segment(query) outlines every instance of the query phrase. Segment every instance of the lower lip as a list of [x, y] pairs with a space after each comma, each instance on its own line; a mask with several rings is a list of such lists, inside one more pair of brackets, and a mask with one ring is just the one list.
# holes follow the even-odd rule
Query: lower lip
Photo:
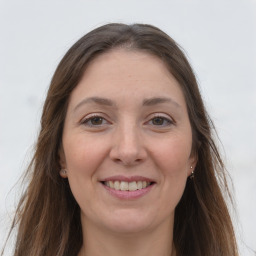
[[116, 190], [105, 185], [101, 183], [104, 188], [113, 196], [120, 199], [136, 199], [141, 197], [145, 195], [150, 192], [150, 191], [155, 184], [155, 183], [152, 184], [145, 188], [133, 191], [126, 191]]

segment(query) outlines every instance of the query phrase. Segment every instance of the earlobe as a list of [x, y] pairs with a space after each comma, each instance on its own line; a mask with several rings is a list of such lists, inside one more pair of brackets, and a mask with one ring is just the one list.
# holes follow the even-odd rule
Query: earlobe
[[189, 176], [191, 180], [192, 179], [194, 178], [194, 170], [193, 166], [190, 166], [190, 169], [193, 171], [191, 171]]
[[66, 178], [67, 178], [66, 162], [64, 151], [62, 146], [60, 146], [59, 153], [58, 152], [59, 158], [59, 163], [61, 168], [60, 173], [59, 171], [61, 177]]
[[197, 154], [194, 154], [194, 155], [190, 157], [190, 166], [188, 172], [188, 177], [193, 178], [194, 178], [195, 172], [194, 174], [196, 166], [198, 159]]
[[62, 178], [67, 178], [68, 176], [67, 170], [65, 169], [61, 169], [59, 173]]

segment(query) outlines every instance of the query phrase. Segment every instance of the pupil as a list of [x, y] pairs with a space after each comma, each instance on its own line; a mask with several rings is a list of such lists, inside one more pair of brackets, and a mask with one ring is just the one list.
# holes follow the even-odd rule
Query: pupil
[[98, 125], [102, 124], [102, 118], [100, 117], [94, 117], [91, 121], [92, 124], [94, 125]]
[[163, 123], [163, 118], [158, 117], [153, 119], [153, 124], [158, 125], [162, 125]]

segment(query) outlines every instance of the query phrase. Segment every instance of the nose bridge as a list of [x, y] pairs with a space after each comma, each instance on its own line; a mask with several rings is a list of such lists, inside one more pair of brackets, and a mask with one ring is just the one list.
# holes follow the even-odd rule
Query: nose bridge
[[115, 131], [113, 145], [111, 152], [112, 153], [111, 155], [114, 160], [117, 161], [121, 162], [126, 165], [132, 165], [142, 161], [145, 158], [146, 154], [142, 139], [141, 132], [138, 126], [135, 121], [127, 120], [125, 121], [120, 123]]

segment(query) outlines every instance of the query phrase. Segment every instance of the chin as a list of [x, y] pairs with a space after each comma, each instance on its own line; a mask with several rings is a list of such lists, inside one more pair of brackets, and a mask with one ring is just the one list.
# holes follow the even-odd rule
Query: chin
[[114, 225], [108, 226], [108, 228], [111, 232], [126, 235], [137, 233], [139, 233], [147, 231], [149, 229], [149, 225], [146, 225], [142, 223], [138, 224], [131, 223], [133, 224], [131, 225], [127, 223], [121, 223], [119, 222]]
[[113, 232], [125, 234], [130, 235], [128, 234], [138, 233], [149, 230], [152, 226], [154, 218], [150, 218], [150, 216], [145, 217], [147, 216], [144, 214], [137, 214], [133, 212], [130, 211], [126, 212], [123, 211], [117, 214], [113, 214], [109, 220], [105, 222], [105, 227], [106, 227]]

